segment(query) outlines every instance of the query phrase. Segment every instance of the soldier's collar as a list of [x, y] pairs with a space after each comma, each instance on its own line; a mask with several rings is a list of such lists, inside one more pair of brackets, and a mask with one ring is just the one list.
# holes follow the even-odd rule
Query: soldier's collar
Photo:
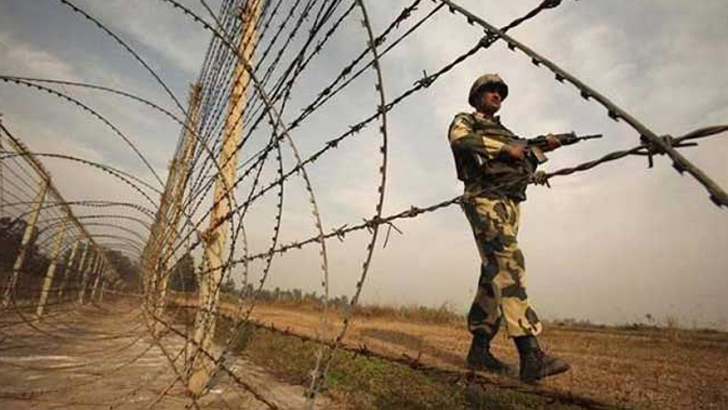
[[486, 118], [482, 113], [478, 111], [474, 111], [473, 114], [478, 120], [483, 121], [487, 121], [494, 122], [501, 125], [500, 116], [496, 115], [491, 118]]

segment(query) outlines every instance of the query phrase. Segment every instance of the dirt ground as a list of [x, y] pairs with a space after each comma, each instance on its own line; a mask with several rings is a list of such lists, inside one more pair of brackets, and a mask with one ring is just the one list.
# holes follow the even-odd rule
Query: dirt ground
[[[184, 364], [184, 339], [171, 333], [154, 341], [140, 314], [139, 306], [129, 301], [118, 301], [100, 306], [77, 306], [49, 312], [44, 320], [38, 322], [29, 314], [22, 317], [7, 311], [0, 315], [0, 408], [23, 409], [103, 408], [108, 409], [141, 408], [169, 409], [184, 408], [190, 400], [174, 372]], [[574, 366], [571, 372], [546, 380], [537, 388], [574, 395], [625, 408], [654, 409], [728, 409], [728, 333], [690, 331], [670, 332], [646, 329], [630, 330], [589, 327], [585, 328], [548, 326], [541, 342], [550, 353], [568, 360]], [[448, 370], [461, 370], [470, 338], [463, 325], [433, 325], [383, 318], [354, 318], [344, 341], [351, 347], [363, 347], [387, 357], [420, 357], [421, 362]], [[340, 330], [341, 322], [334, 312], [329, 314], [324, 327], [320, 312], [261, 305], [254, 310], [255, 321], [311, 337], [321, 330], [331, 339]], [[280, 408], [304, 408], [303, 387], [278, 382], [264, 369], [237, 357], [231, 365], [237, 377]], [[200, 408], [267, 408], [228, 378], [222, 378], [199, 403]], [[494, 344], [495, 354], [514, 364], [518, 363], [515, 350], [503, 335]], [[338, 407], [325, 399], [318, 402], [318, 408]], [[223, 311], [238, 311], [229, 305], [223, 305]]]
[[[551, 378], [541, 383], [538, 388], [566, 392], [621, 407], [653, 409], [728, 409], [728, 334], [715, 332], [685, 331], [646, 329], [627, 330], [613, 328], [548, 326], [540, 341], [547, 351], [570, 362], [573, 370], [565, 374]], [[381, 318], [354, 318], [345, 340], [346, 344], [356, 347], [365, 345], [368, 349], [393, 357], [405, 354], [411, 357], [421, 357], [422, 362], [447, 369], [462, 368], [470, 337], [463, 325], [435, 325], [411, 323]], [[257, 321], [311, 337], [322, 328], [320, 312], [259, 305], [254, 311], [254, 317]], [[503, 334], [494, 343], [495, 354], [516, 365], [517, 356], [514, 348]], [[329, 336], [342, 325], [333, 314], [329, 319]]]
[[[39, 322], [30, 311], [0, 311], [0, 409], [188, 409], [192, 401], [176, 375], [184, 369], [186, 350], [184, 338], [172, 333], [163, 334], [157, 339], [152, 337], [137, 303], [128, 300], [99, 306], [70, 304], [51, 312]], [[216, 379], [209, 393], [198, 400], [193, 408], [208, 409], [267, 409], [271, 408], [300, 409], [305, 407], [304, 388], [279, 382], [263, 369], [241, 358], [234, 358], [228, 365], [237, 380], [223, 374]], [[255, 390], [270, 406], [255, 398], [244, 388], [244, 384]], [[329, 407], [325, 397], [318, 401], [316, 408]]]

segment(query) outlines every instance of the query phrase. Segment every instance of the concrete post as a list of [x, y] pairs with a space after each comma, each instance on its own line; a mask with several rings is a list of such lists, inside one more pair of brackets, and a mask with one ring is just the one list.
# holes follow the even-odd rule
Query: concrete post
[[[193, 156], [196, 140], [194, 132], [198, 120], [201, 97], [201, 87], [198, 82], [192, 85], [189, 97], [189, 107], [181, 145], [170, 165], [168, 177], [156, 216], [146, 245], [142, 257], [142, 271], [145, 295], [145, 302], [155, 318], [163, 313], [169, 280], [169, 258], [167, 249], [173, 248], [175, 237], [171, 235], [176, 232], [181, 214], [182, 201], [189, 177], [190, 162]], [[157, 328], [157, 323], [153, 320], [152, 329], [154, 333]]]
[[33, 208], [22, 239], [19, 251], [14, 264], [11, 277], [7, 284], [4, 295], [3, 303], [3, 307], [9, 306], [10, 301], [13, 296], [15, 286], [19, 275], [24, 263], [28, 246], [31, 239], [34, 233], [40, 212], [44, 203], [45, 197], [50, 185], [45, 179], [34, 201]]
[[193, 132], [196, 128], [198, 120], [201, 97], [201, 88], [200, 84], [194, 84], [191, 89], [189, 109], [181, 156], [173, 163], [170, 175], [174, 177], [168, 193], [171, 197], [169, 204], [171, 215], [166, 226], [164, 246], [160, 249], [162, 253], [162, 269], [160, 281], [160, 299], [157, 305], [157, 315], [161, 314], [165, 306], [171, 272], [169, 268], [169, 263], [173, 256], [175, 246], [179, 237], [178, 227], [182, 214], [182, 202], [189, 177], [190, 162], [193, 156], [196, 140]]
[[53, 281], [55, 272], [58, 264], [62, 246], [66, 234], [68, 219], [66, 216], [60, 226], [59, 232], [56, 233], [56, 239], [55, 246], [53, 250], [52, 259], [48, 267], [43, 285], [36, 312], [36, 314], [39, 318], [43, 316], [44, 310], [46, 305]]
[[212, 354], [211, 350], [215, 327], [219, 298], [220, 284], [223, 274], [223, 254], [226, 246], [229, 223], [225, 220], [231, 208], [228, 196], [234, 183], [237, 169], [238, 146], [241, 136], [243, 110], [246, 102], [245, 93], [251, 79], [244, 65], [249, 65], [258, 39], [256, 26], [261, 14], [263, 1], [248, 2], [242, 13], [243, 33], [238, 48], [239, 58], [232, 77], [236, 80], [229, 98], [229, 105], [220, 153], [218, 160], [220, 171], [217, 176], [209, 227], [205, 234], [206, 240], [205, 257], [209, 271], [201, 279], [199, 297], [199, 305], [194, 340], [199, 348], [207, 353], [202, 355], [198, 350], [193, 357], [188, 385], [191, 392], [198, 395], [203, 393], [216, 364], [206, 355]]

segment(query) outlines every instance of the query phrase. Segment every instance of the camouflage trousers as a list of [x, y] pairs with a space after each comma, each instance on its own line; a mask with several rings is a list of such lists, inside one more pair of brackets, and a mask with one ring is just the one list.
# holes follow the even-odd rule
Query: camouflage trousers
[[514, 337], [539, 334], [543, 328], [534, 309], [530, 306], [526, 291], [526, 278], [524, 257], [518, 246], [516, 237], [518, 232], [520, 215], [519, 204], [511, 199], [505, 198], [492, 199], [481, 197], [472, 197], [463, 202], [463, 208], [472, 228], [481, 258], [481, 269], [476, 296], [468, 315], [468, 327], [471, 333], [483, 335], [489, 340], [494, 339], [504, 318], [508, 336]]

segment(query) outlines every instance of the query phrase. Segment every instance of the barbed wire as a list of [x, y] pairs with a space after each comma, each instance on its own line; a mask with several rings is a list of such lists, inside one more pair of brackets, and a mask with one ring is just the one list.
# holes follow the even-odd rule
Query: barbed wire
[[[431, 366], [409, 357], [393, 357], [347, 345], [344, 340], [355, 313], [378, 242], [380, 225], [388, 229], [383, 246], [387, 244], [389, 232], [400, 220], [417, 218], [469, 200], [465, 195], [384, 215], [388, 157], [387, 116], [393, 109], [499, 40], [555, 73], [556, 81], [572, 83], [584, 98], [601, 104], [613, 120], [623, 120], [642, 137], [638, 146], [605, 154], [598, 158], [514, 183], [536, 183], [585, 171], [630, 156], [645, 156], [668, 155], [679, 172], [688, 172], [706, 188], [717, 206], [728, 205], [725, 193], [708, 176], [678, 153], [678, 149], [697, 145], [696, 140], [728, 132], [727, 124], [701, 128], [677, 138], [658, 135], [588, 86], [505, 33], [562, 3], [558, 0], [548, 0], [499, 29], [450, 0], [434, 0], [427, 10], [421, 0], [413, 0], [375, 34], [364, 0], [298, 0], [294, 2], [254, 0], [224, 0], [217, 13], [203, 0], [199, 2], [210, 20], [178, 0], [161, 0], [212, 35], [197, 82], [201, 100], [198, 115], [191, 105], [185, 109], [149, 62], [99, 19], [67, 0], [59, 0], [120, 44], [163, 87], [185, 118], [180, 118], [158, 104], [120, 89], [72, 81], [0, 75], [3, 82], [30, 87], [70, 102], [103, 123], [127, 143], [165, 189], [161, 190], [128, 171], [68, 154], [11, 151], [3, 144], [0, 154], [0, 210], [10, 216], [7, 231], [37, 211], [40, 215], [32, 245], [43, 255], [56, 254], [64, 282], [50, 284], [46, 291], [60, 296], [44, 304], [49, 310], [42, 323], [31, 315], [37, 304], [24, 295], [43, 293], [42, 286], [28, 282], [12, 288], [9, 310], [19, 319], [0, 323], [2, 341], [23, 325], [41, 337], [92, 341], [103, 332], [78, 339], [65, 322], [82, 318], [73, 301], [95, 290], [102, 279], [99, 263], [86, 257], [89, 246], [75, 256], [77, 244], [92, 237], [99, 249], [113, 249], [133, 254], [143, 262], [140, 289], [111, 287], [101, 294], [120, 299], [132, 297], [142, 301], [128, 334], [115, 333], [109, 338], [132, 339], [115, 351], [94, 350], [100, 358], [79, 365], [56, 367], [11, 364], [14, 368], [27, 371], [65, 371], [89, 369], [115, 353], [130, 352], [143, 342], [149, 345], [112, 370], [106, 370], [78, 384], [22, 394], [11, 391], [0, 392], [0, 396], [40, 401], [43, 395], [92, 386], [140, 360], [154, 349], [168, 364], [149, 377], [163, 386], [145, 406], [149, 409], [160, 403], [178, 385], [189, 395], [189, 407], [201, 408], [200, 395], [188, 386], [190, 368], [196, 361], [207, 360], [215, 365], [210, 375], [223, 374], [269, 409], [281, 407], [243, 379], [225, 361], [238, 335], [250, 325], [316, 343], [319, 347], [306, 394], [309, 407], [320, 392], [338, 349], [364, 356], [375, 357], [449, 378], [451, 383], [462, 383], [464, 372]], [[262, 262], [256, 289], [231, 310], [218, 310], [223, 302], [191, 306], [198, 315], [195, 328], [213, 332], [215, 321], [222, 316], [233, 320], [219, 351], [210, 351], [193, 338], [188, 323], [183, 330], [172, 321], [190, 306], [165, 306], [164, 285], [182, 263], [182, 256], [207, 248], [207, 235], [228, 224], [226, 255], [221, 266], [202, 265], [196, 272], [200, 281], [217, 269], [223, 271], [211, 288], [216, 295], [233, 274], [233, 267], [242, 266], [246, 286], [251, 262]], [[375, 142], [379, 157], [374, 214], [361, 221], [326, 230], [315, 193], [312, 165], [377, 121], [379, 125], [372, 133], [382, 138]], [[251, 316], [272, 271], [275, 256], [317, 245], [321, 262], [321, 288], [324, 294], [321, 326], [313, 338], [257, 323]], [[395, 98], [386, 99], [382, 58], [421, 28], [445, 7], [486, 31], [484, 38], [430, 75], [426, 73]], [[93, 89], [134, 100], [182, 125], [166, 186], [135, 145], [113, 124], [86, 103], [43, 84]], [[145, 207], [132, 202], [36, 200], [36, 191], [46, 178], [20, 165], [20, 158], [50, 158], [101, 170], [145, 198]], [[322, 131], [323, 139], [305, 156], [291, 134], [355, 84], [371, 68], [377, 101], [374, 108], [340, 132]], [[330, 282], [327, 240], [345, 241], [347, 235], [366, 231], [369, 237], [353, 295], [341, 318], [342, 326], [330, 341], [325, 331]], [[301, 89], [314, 90], [305, 77], [352, 20], [357, 9], [361, 14], [364, 43], [353, 59], [336, 68], [309, 100], [294, 101]], [[283, 243], [284, 189], [295, 175], [301, 177], [315, 233]], [[252, 207], [263, 202], [271, 191], [278, 193], [272, 201], [272, 236], [258, 253], [249, 252], [245, 224], [250, 224]], [[519, 384], [509, 386], [495, 385], [568, 402], [581, 406], [601, 408], [603, 404], [561, 392], [530, 390]], [[246, 24], [244, 12], [262, 5], [261, 17], [253, 23], [258, 38], [243, 41]], [[57, 244], [71, 208], [107, 212], [73, 216], [80, 223]], [[227, 128], [239, 129], [241, 136], [232, 156], [222, 155]], [[248, 97], [240, 114], [233, 114], [231, 96], [238, 85]], [[139, 394], [141, 385], [96, 404], [121, 403]], [[230, 163], [240, 172], [227, 184], [220, 175]], [[231, 204], [228, 213], [213, 221], [213, 208], [224, 202]], [[256, 57], [255, 65], [242, 56], [242, 48], [251, 48]], [[166, 340], [170, 335], [185, 341], [182, 348]], [[224, 183], [222, 196], [213, 195], [215, 183]], [[236, 156], [250, 147], [252, 152], [241, 162]], [[142, 233], [125, 225], [129, 221], [141, 226]], [[290, 115], [294, 103], [300, 111]], [[493, 381], [476, 376], [480, 383]], [[120, 208], [134, 215], [118, 214]], [[154, 261], [143, 258], [152, 252]], [[191, 137], [192, 148], [184, 144]], [[64, 288], [70, 296], [59, 295]]]
[[[354, 346], [347, 344], [323, 340], [303, 334], [289, 328], [279, 328], [272, 322], [267, 324], [259, 320], [249, 319], [249, 326], [301, 341], [320, 345], [330, 349], [337, 349], [358, 356], [383, 360], [387, 362], [405, 366], [438, 377], [443, 378], [454, 384], [474, 381], [482, 384], [542, 397], [559, 400], [560, 402], [572, 404], [592, 409], [616, 409], [620, 407], [568, 392], [499, 379], [463, 369], [452, 369], [423, 362], [420, 357], [411, 357], [404, 353], [398, 355], [376, 350], [364, 345]], [[235, 320], [236, 316], [235, 309], [225, 305], [217, 315], [221, 318]], [[181, 304], [177, 307], [182, 310], [199, 308], [194, 305]]]
[[[687, 172], [697, 180], [709, 192], [711, 200], [719, 207], [728, 206], [728, 194], [701, 170], [689, 161], [668, 144], [669, 140], [662, 139], [656, 134], [623, 109], [552, 62], [524, 45], [472, 13], [449, 0], [438, 0], [447, 5], [453, 11], [464, 15], [470, 23], [476, 23], [484, 28], [486, 34], [485, 41], [501, 39], [507, 42], [509, 49], [514, 51], [518, 50], [530, 57], [533, 64], [538, 67], [543, 65], [555, 74], [555, 80], [562, 83], [567, 81], [579, 90], [582, 97], [587, 100], [592, 99], [607, 109], [607, 116], [616, 121], [623, 120], [640, 135], [640, 139], [647, 139], [657, 151], [663, 152], [673, 160], [673, 166], [677, 172], [681, 174]], [[550, 7], [554, 3], [558, 6], [558, 2], [546, 0], [541, 4]]]
[[164, 184], [159, 176], [143, 154], [139, 150], [133, 142], [112, 123], [105, 117], [92, 108], [77, 99], [59, 91], [15, 77], [2, 76], [0, 80], [25, 86], [46, 92], [69, 102], [101, 121], [106, 125], [129, 146], [140, 159], [162, 187]]
[[186, 113], [185, 109], [171, 90], [156, 72], [149, 65], [143, 58], [118, 36], [95, 18], [78, 7], [75, 4], [68, 0], [57, 0], [69, 7], [74, 11], [93, 23], [111, 37], [129, 53], [135, 60], [141, 64], [146, 71], [150, 73], [170, 97], [182, 113]]

